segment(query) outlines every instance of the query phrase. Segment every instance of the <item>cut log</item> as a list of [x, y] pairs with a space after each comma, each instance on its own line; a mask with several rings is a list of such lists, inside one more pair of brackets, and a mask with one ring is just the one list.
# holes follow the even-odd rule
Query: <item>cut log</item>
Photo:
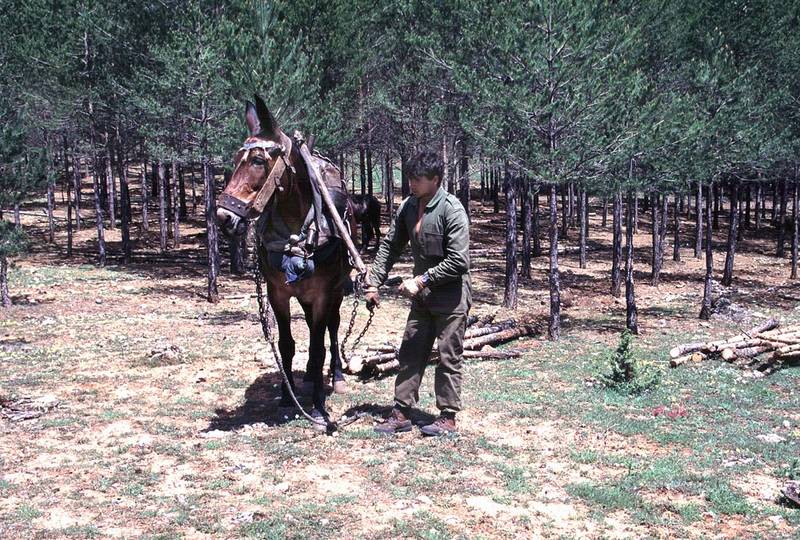
[[670, 361], [670, 367], [677, 367], [683, 364], [690, 362], [699, 362], [704, 360], [708, 357], [706, 354], [699, 352], [695, 352], [690, 354], [685, 355], [678, 358], [675, 358]]
[[511, 319], [501, 322], [492, 324], [488, 326], [483, 326], [467, 329], [463, 338], [468, 339], [499, 332], [511, 328], [517, 325], [517, 321]]
[[397, 351], [397, 348], [391, 345], [382, 345], [378, 346], [367, 346], [366, 350], [369, 352], [379, 352], [384, 353], [393, 352]]
[[373, 366], [379, 373], [384, 373], [390, 371], [399, 367], [399, 360], [393, 360], [388, 362], [380, 364], [377, 364]]
[[680, 345], [673, 347], [670, 351], [670, 357], [674, 359], [697, 351], [701, 351], [706, 345], [706, 342], [696, 342]]
[[389, 353], [384, 353], [370, 356], [363, 358], [363, 365], [373, 365], [387, 362], [396, 358], [398, 356], [393, 352]]
[[780, 323], [776, 320], [771, 318], [761, 324], [755, 327], [744, 333], [750, 336], [754, 336], [761, 333], [769, 331], [778, 327]]
[[507, 341], [521, 337], [534, 334], [538, 332], [538, 328], [531, 324], [521, 324], [512, 328], [502, 331], [466, 340], [464, 342], [463, 349], [479, 349], [485, 345], [491, 345]]

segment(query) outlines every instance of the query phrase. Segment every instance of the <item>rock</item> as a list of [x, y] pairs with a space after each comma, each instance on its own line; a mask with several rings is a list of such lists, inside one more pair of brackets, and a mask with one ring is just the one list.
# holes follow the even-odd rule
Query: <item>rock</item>
[[775, 444], [786, 441], [784, 437], [774, 433], [768, 434], [761, 434], [756, 436], [756, 438], [763, 441], [768, 443]]

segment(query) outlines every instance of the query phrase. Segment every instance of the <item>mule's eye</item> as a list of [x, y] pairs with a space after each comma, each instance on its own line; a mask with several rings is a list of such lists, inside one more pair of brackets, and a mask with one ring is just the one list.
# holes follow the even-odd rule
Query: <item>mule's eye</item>
[[251, 164], [255, 166], [263, 167], [266, 163], [265, 160], [259, 157], [257, 157], [252, 159]]

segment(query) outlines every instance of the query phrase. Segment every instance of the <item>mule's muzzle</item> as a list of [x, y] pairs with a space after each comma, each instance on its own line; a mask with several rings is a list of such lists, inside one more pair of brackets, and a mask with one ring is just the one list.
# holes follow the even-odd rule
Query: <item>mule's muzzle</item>
[[222, 233], [228, 237], [238, 237], [246, 233], [246, 220], [223, 208], [218, 208], [216, 214], [216, 219]]

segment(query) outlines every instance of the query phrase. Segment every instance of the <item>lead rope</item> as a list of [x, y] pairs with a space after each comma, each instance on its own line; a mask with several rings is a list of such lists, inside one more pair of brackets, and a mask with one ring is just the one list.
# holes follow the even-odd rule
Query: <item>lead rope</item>
[[290, 383], [283, 366], [282, 358], [272, 335], [272, 321], [271, 306], [263, 299], [263, 276], [261, 270], [261, 261], [258, 255], [258, 250], [254, 250], [254, 277], [260, 322], [265, 341], [269, 344], [285, 385], [296, 408], [311, 423], [325, 427], [327, 433], [329, 434], [360, 419], [364, 414], [357, 414], [350, 418], [344, 418], [337, 422], [328, 420], [326, 416], [322, 419], [311, 416], [300, 404]]

